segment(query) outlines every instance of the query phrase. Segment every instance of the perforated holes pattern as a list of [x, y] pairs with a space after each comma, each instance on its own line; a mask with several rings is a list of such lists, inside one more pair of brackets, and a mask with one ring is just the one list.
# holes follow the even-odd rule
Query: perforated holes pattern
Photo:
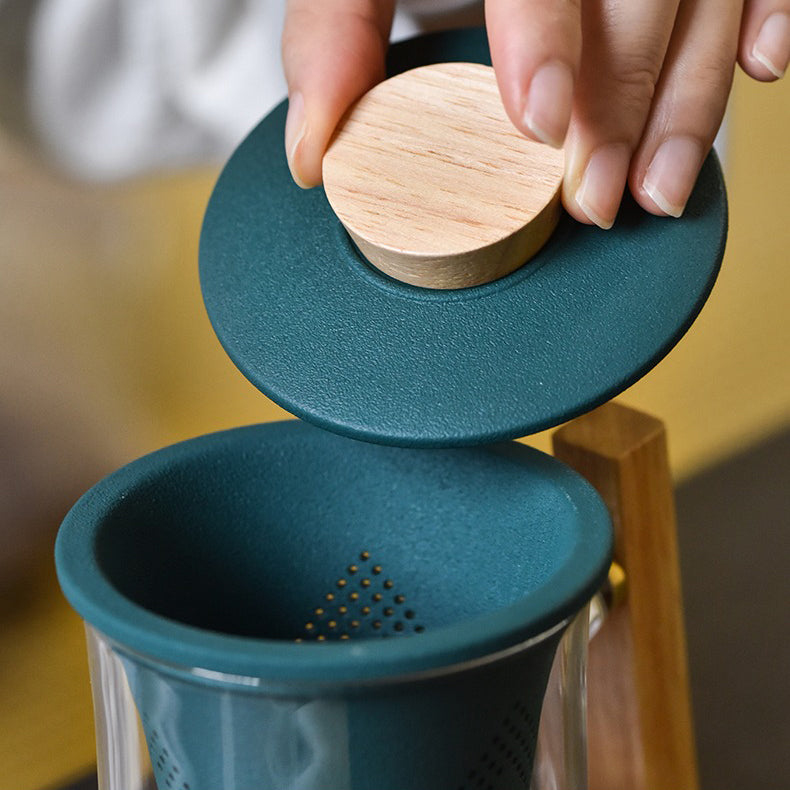
[[426, 629], [417, 620], [416, 612], [409, 606], [406, 595], [384, 571], [383, 566], [372, 559], [369, 551], [361, 551], [357, 559], [349, 564], [335, 582], [334, 589], [326, 592], [322, 604], [315, 608], [305, 623], [303, 636], [295, 641], [312, 640], [318, 641], [339, 640], [375, 636], [384, 637], [420, 633]]
[[[147, 739], [151, 761], [154, 772], [158, 790], [192, 790], [190, 784], [180, 776], [180, 770], [177, 764], [173, 761], [167, 748], [162, 741], [156, 728], [150, 731], [146, 725], [146, 730], [150, 733]], [[143, 714], [143, 721], [147, 726], [148, 720], [147, 715]]]
[[458, 786], [458, 790], [512, 790], [530, 787], [535, 745], [537, 741], [538, 723], [530, 712], [530, 708], [522, 701], [516, 700], [504, 718], [501, 725], [491, 739], [487, 749], [481, 753], [475, 765], [468, 772], [464, 783]]

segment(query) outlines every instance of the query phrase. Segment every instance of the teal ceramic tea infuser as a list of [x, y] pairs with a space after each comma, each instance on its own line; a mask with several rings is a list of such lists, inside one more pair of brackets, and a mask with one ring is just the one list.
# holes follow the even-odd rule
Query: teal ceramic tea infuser
[[[541, 704], [556, 647], [567, 625], [601, 585], [609, 566], [612, 540], [608, 513], [591, 486], [557, 460], [509, 440], [581, 413], [620, 391], [658, 362], [690, 325], [712, 287], [725, 243], [726, 207], [719, 165], [709, 157], [682, 221], [651, 217], [626, 200], [614, 231], [606, 233], [563, 219], [530, 263], [493, 282], [462, 289], [433, 290], [397, 282], [366, 261], [318, 189], [305, 192], [292, 185], [282, 149], [285, 106], [279, 106], [244, 141], [221, 175], [206, 214], [200, 249], [200, 273], [207, 309], [221, 342], [242, 371], [268, 395], [304, 420], [241, 428], [183, 442], [140, 459], [106, 478], [82, 497], [65, 519], [55, 548], [59, 579], [69, 601], [89, 625], [102, 790], [136, 790], [147, 786], [137, 739], [138, 717], [157, 790], [510, 790], [530, 787]], [[485, 33], [475, 30], [423, 37], [392, 48], [390, 73], [437, 61], [487, 62]]]
[[362, 789], [463, 787], [486, 753], [495, 764], [489, 780], [493, 787], [518, 787], [517, 775], [529, 776], [542, 694], [562, 627], [599, 587], [608, 568], [611, 538], [606, 510], [589, 485], [557, 461], [517, 443], [459, 450], [408, 450], [357, 442], [293, 421], [239, 429], [197, 439], [157, 452], [117, 472], [86, 494], [63, 524], [57, 557], [61, 582], [73, 606], [117, 649], [139, 710], [159, 787]]

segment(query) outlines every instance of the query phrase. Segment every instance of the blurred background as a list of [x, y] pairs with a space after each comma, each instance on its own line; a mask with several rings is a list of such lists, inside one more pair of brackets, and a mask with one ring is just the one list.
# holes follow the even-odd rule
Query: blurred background
[[[208, 24], [187, 1], [161, 5], [177, 16], [165, 21], [177, 34], [151, 43], [156, 3], [89, 2], [30, 3], [0, 0], [0, 772], [0, 786], [23, 790], [61, 787], [91, 772], [96, 757], [82, 624], [62, 600], [54, 578], [52, 544], [59, 521], [78, 495], [112, 468], [163, 445], [221, 428], [288, 416], [249, 385], [220, 349], [202, 307], [197, 277], [197, 246], [202, 214], [221, 162], [245, 131], [284, 94], [279, 68], [280, 3], [216, 3]], [[790, 223], [788, 217], [790, 82], [759, 86], [737, 75], [722, 143], [731, 211], [729, 244], [720, 279], [698, 322], [665, 361], [619, 399], [665, 420], [678, 492], [682, 568], [700, 768], [704, 790], [790, 787], [786, 754], [790, 736], [790, 656], [788, 590], [790, 563]], [[419, 14], [398, 19], [400, 36], [420, 21]], [[107, 67], [78, 53], [110, 53]], [[548, 435], [537, 435], [529, 443], [548, 450]], [[246, 67], [248, 75], [231, 84], [227, 76]], [[242, 66], [231, 53], [246, 49], [251, 53]], [[73, 71], [63, 66], [74, 57], [82, 65]], [[252, 32], [266, 31], [265, 45]], [[158, 57], [159, 70], [144, 66]]]

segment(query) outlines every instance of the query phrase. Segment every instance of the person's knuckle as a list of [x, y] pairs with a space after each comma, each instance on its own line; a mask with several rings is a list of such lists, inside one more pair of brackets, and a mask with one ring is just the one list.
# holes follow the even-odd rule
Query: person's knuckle
[[618, 90], [624, 100], [641, 105], [649, 104], [654, 95], [660, 73], [661, 61], [647, 52], [632, 51], [622, 57], [614, 73], [613, 78]]
[[698, 66], [693, 72], [693, 79], [687, 80], [686, 95], [683, 105], [689, 109], [685, 116], [685, 123], [697, 129], [702, 136], [715, 134], [724, 112], [730, 84], [730, 78], [728, 74], [732, 69], [723, 71], [712, 64]]
[[734, 57], [729, 53], [712, 51], [690, 71], [690, 77], [696, 82], [699, 89], [706, 94], [714, 93], [728, 86], [732, 79], [734, 64]]

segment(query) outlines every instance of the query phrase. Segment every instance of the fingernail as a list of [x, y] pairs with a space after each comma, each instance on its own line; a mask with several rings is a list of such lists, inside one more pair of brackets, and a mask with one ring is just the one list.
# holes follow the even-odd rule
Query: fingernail
[[781, 12], [777, 12], [770, 15], [764, 22], [752, 50], [752, 56], [778, 78], [784, 77], [790, 58], [790, 15]]
[[681, 217], [701, 166], [704, 152], [700, 143], [693, 138], [679, 136], [670, 138], [662, 143], [654, 155], [645, 175], [642, 186], [644, 190], [662, 211], [673, 217]]
[[603, 229], [608, 229], [612, 227], [622, 198], [630, 160], [630, 151], [627, 145], [620, 143], [602, 145], [594, 151], [588, 161], [579, 187], [574, 198], [581, 211], [594, 223]]
[[558, 148], [562, 146], [567, 130], [571, 114], [574, 80], [572, 71], [568, 65], [559, 61], [552, 61], [540, 67], [535, 73], [530, 84], [522, 120], [538, 140]]
[[299, 147], [306, 134], [306, 125], [303, 95], [299, 92], [295, 92], [289, 98], [289, 106], [285, 126], [285, 145], [287, 160], [292, 177], [297, 185], [303, 188], [308, 188], [305, 180], [300, 176], [297, 165], [297, 156]]

